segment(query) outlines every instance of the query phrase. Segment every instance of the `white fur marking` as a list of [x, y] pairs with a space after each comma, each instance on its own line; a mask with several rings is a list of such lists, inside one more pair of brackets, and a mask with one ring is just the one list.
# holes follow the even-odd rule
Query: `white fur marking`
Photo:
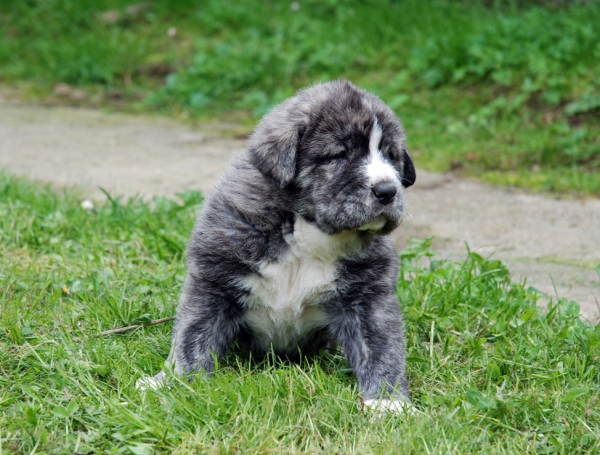
[[369, 142], [369, 156], [366, 168], [366, 173], [369, 183], [374, 186], [375, 185], [382, 182], [387, 182], [394, 183], [397, 187], [400, 182], [396, 171], [392, 165], [384, 160], [379, 148], [382, 136], [382, 130], [376, 119], [375, 119]]
[[379, 216], [374, 219], [368, 223], [358, 228], [359, 231], [378, 231], [384, 227], [386, 223], [386, 219], [382, 216]]
[[259, 274], [250, 274], [243, 279], [242, 285], [251, 289], [246, 301], [249, 306], [245, 320], [255, 333], [265, 349], [273, 348], [284, 351], [294, 348], [299, 340], [314, 330], [325, 326], [327, 322], [327, 315], [317, 304], [318, 297], [323, 293], [334, 288], [336, 261], [343, 253], [348, 240], [348, 234], [328, 235], [299, 217], [294, 226], [294, 232], [285, 238], [290, 247], [286, 255], [277, 262], [264, 263], [260, 268]]
[[364, 406], [365, 410], [374, 412], [382, 415], [386, 413], [403, 414], [405, 413], [410, 414], [415, 414], [416, 410], [411, 404], [405, 401], [400, 400], [376, 399], [369, 399], [364, 401]]
[[135, 386], [136, 389], [144, 391], [145, 390], [155, 390], [161, 388], [166, 385], [166, 379], [164, 371], [162, 371], [156, 375], [152, 377], [143, 377], [137, 380]]

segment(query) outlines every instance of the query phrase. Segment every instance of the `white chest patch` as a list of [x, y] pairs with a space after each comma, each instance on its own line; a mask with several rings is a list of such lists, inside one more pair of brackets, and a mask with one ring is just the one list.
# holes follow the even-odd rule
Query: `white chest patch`
[[271, 346], [277, 351], [283, 352], [295, 349], [298, 341], [316, 329], [325, 327], [327, 323], [326, 313], [317, 305], [319, 298], [323, 293], [334, 289], [335, 285], [337, 259], [341, 256], [348, 241], [348, 233], [332, 236], [322, 233], [316, 227], [299, 218], [294, 224], [294, 232], [286, 237], [289, 248], [284, 256], [276, 262], [270, 262], [262, 264], [258, 272], [248, 275], [242, 281], [243, 286], [251, 290], [245, 301], [249, 308], [244, 319], [267, 351]]

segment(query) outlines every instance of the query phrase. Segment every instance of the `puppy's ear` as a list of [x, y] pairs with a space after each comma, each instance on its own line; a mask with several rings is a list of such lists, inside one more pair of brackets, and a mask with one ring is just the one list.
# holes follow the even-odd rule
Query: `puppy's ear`
[[414, 165], [412, 160], [407, 150], [405, 150], [402, 160], [403, 160], [403, 169], [401, 182], [403, 187], [407, 188], [411, 186], [415, 183], [416, 179], [416, 173]]
[[289, 184], [295, 175], [296, 169], [296, 159], [298, 144], [301, 137], [301, 132], [300, 128], [296, 126], [276, 124], [270, 127], [264, 124], [268, 122], [263, 121], [252, 136], [249, 145], [249, 150], [251, 163], [266, 176], [278, 185], [279, 188], [283, 188]]

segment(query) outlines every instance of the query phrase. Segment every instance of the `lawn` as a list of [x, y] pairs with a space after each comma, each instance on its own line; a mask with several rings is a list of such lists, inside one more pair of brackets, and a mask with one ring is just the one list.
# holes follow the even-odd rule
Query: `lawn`
[[144, 392], [134, 389], [137, 378], [160, 371], [169, 348], [170, 322], [116, 335], [96, 336], [102, 331], [173, 315], [184, 272], [184, 246], [203, 198], [196, 192], [181, 194], [177, 200], [158, 198], [149, 203], [113, 198], [89, 211], [82, 207], [76, 190], [56, 191], [0, 174], [0, 453], [327, 453], [389, 454], [396, 453], [592, 453], [600, 451], [599, 371], [600, 327], [588, 325], [579, 320], [577, 303], [564, 300], [552, 303], [546, 313], [536, 309], [536, 292], [522, 283], [512, 283], [505, 265], [471, 252], [463, 264], [440, 260], [430, 250], [428, 241], [415, 241], [401, 255], [403, 266], [397, 290], [407, 322], [408, 372], [416, 415], [374, 417], [358, 409], [357, 386], [340, 352], [306, 360], [298, 365], [272, 360], [257, 363], [232, 351], [210, 379], [200, 377], [189, 383], [178, 381], [169, 388]]
[[[198, 377], [191, 383], [176, 380], [170, 388], [143, 392], [134, 388], [136, 379], [159, 372], [169, 351], [171, 323], [147, 326], [120, 334], [100, 335], [103, 331], [173, 316], [184, 275], [185, 245], [203, 198], [197, 191], [180, 194], [177, 199], [127, 200], [112, 196], [91, 210], [83, 208], [77, 188], [59, 191], [0, 173], [0, 453], [260, 453], [359, 453], [600, 453], [600, 328], [580, 321], [578, 303], [559, 298], [543, 312], [536, 307], [537, 291], [514, 281], [503, 263], [468, 251], [466, 261], [457, 264], [435, 256], [428, 240], [414, 240], [401, 256], [403, 266], [397, 290], [406, 321], [408, 372], [416, 414], [373, 416], [359, 410], [357, 385], [340, 351], [292, 364], [273, 359], [258, 363], [233, 350], [211, 378]], [[130, 0], [0, 0], [0, 83], [28, 100], [168, 115], [187, 120], [221, 117], [251, 125], [267, 110], [305, 84], [345, 77], [381, 96], [403, 119], [417, 166], [535, 190], [583, 196], [600, 196], [600, 2], [446, 0], [247, 2], [164, 0], [136, 4]]]
[[383, 97], [404, 121], [412, 151], [419, 167], [471, 176], [502, 185], [513, 185], [560, 194], [600, 196], [600, 1], [518, 0], [411, 0], [285, 1], [159, 0], [137, 3], [131, 0], [0, 0], [0, 83], [14, 87], [24, 98], [77, 105], [106, 106], [138, 112], [157, 112], [185, 119], [224, 117], [252, 125], [261, 114], [299, 88], [320, 81], [345, 77]]

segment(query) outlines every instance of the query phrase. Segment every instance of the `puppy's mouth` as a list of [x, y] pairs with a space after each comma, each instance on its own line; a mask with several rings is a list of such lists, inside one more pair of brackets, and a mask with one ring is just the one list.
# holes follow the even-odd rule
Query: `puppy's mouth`
[[336, 234], [346, 231], [350, 231], [370, 235], [386, 235], [395, 229], [401, 223], [401, 212], [395, 217], [396, 213], [385, 213], [380, 212], [379, 214], [373, 214], [369, 215], [365, 213], [353, 218], [344, 216], [330, 217], [304, 213], [300, 215], [309, 222], [317, 225], [320, 230], [328, 234]]
[[358, 228], [359, 231], [365, 231], [376, 232], [381, 230], [387, 225], [387, 220], [384, 216], [380, 215], [375, 218], [369, 222], [363, 225]]

